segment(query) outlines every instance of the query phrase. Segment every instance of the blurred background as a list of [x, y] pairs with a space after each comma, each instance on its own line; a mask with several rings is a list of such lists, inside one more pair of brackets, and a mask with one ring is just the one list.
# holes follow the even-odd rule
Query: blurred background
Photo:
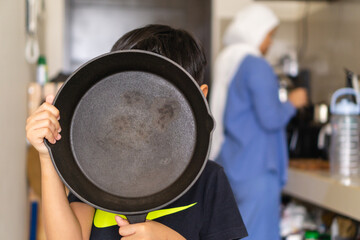
[[[39, 105], [47, 93], [55, 93], [67, 76], [78, 67], [92, 58], [109, 51], [113, 43], [123, 34], [132, 29], [151, 23], [161, 23], [183, 28], [193, 33], [204, 45], [209, 63], [205, 81], [211, 86], [212, 67], [218, 54], [223, 47], [222, 37], [226, 28], [238, 10], [252, 2], [259, 2], [267, 5], [279, 16], [281, 23], [267, 58], [274, 68], [279, 78], [280, 90], [279, 95], [286, 99], [287, 91], [296, 86], [304, 86], [309, 90], [310, 103], [309, 107], [300, 112], [289, 124], [288, 129], [289, 152], [294, 170], [289, 173], [289, 183], [285, 189], [284, 195], [296, 198], [306, 203], [338, 214], [356, 222], [360, 220], [360, 209], [357, 205], [360, 200], [360, 188], [356, 186], [350, 188], [333, 182], [322, 173], [327, 172], [328, 147], [325, 133], [322, 134], [322, 145], [318, 145], [320, 132], [329, 121], [329, 105], [331, 96], [335, 90], [347, 86], [354, 87], [353, 78], [360, 70], [360, 1], [354, 0], [275, 1], [233, 0], [62, 0], [55, 1], [46, 0], [0, 0], [0, 70], [1, 74], [0, 87], [0, 239], [43, 239], [42, 231], [36, 223], [41, 216], [36, 214], [40, 197], [39, 182], [39, 169], [35, 154], [27, 144], [25, 134], [25, 124], [28, 114]], [[313, 168], [321, 173], [317, 175], [310, 170]]]

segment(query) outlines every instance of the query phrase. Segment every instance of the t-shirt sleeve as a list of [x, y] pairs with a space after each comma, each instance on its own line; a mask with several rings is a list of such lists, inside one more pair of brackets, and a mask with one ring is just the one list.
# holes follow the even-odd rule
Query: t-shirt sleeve
[[220, 239], [225, 240], [241, 239], [248, 235], [244, 224], [236, 203], [234, 196], [227, 178], [222, 168], [219, 168], [209, 180], [204, 198], [205, 203], [204, 208], [204, 224], [201, 231], [201, 240], [216, 240]]
[[83, 202], [71, 192], [69, 192], [68, 199], [69, 203], [76, 202]]

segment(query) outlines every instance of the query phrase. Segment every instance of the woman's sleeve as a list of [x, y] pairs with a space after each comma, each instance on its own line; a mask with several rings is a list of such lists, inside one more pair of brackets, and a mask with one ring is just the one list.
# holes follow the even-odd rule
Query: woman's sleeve
[[205, 205], [204, 206], [204, 223], [201, 232], [200, 240], [227, 240], [240, 239], [245, 237], [248, 235], [244, 224], [236, 203], [234, 196], [227, 178], [222, 168], [220, 166], [218, 169], [209, 180], [204, 198]]
[[252, 57], [245, 60], [244, 63], [245, 79], [253, 104], [256, 116], [263, 128], [269, 131], [275, 131], [285, 127], [291, 117], [295, 114], [296, 110], [294, 106], [288, 101], [284, 103], [280, 102], [278, 94], [278, 82], [272, 68], [264, 59], [256, 57]]

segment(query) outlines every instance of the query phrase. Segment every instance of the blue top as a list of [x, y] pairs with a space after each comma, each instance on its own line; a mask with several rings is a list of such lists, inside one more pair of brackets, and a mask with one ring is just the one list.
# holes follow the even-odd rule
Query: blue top
[[242, 62], [229, 86], [227, 101], [224, 116], [224, 142], [221, 150], [216, 160], [223, 166], [228, 176], [229, 180], [232, 184], [259, 176], [267, 171], [278, 171], [282, 185], [286, 182], [287, 178], [288, 155], [285, 132], [285, 128], [291, 117], [295, 114], [296, 110], [290, 102], [281, 103], [278, 96], [278, 90], [279, 88], [277, 78], [271, 66], [263, 58], [249, 55]]

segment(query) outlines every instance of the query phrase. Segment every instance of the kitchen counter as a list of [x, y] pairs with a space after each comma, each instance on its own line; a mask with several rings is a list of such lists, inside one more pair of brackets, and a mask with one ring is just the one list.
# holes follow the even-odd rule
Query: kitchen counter
[[360, 221], [360, 186], [347, 186], [343, 185], [331, 178], [328, 170], [304, 170], [290, 167], [288, 173], [289, 177], [288, 182], [283, 191], [284, 194], [291, 196], [303, 201], [310, 203], [356, 220]]

